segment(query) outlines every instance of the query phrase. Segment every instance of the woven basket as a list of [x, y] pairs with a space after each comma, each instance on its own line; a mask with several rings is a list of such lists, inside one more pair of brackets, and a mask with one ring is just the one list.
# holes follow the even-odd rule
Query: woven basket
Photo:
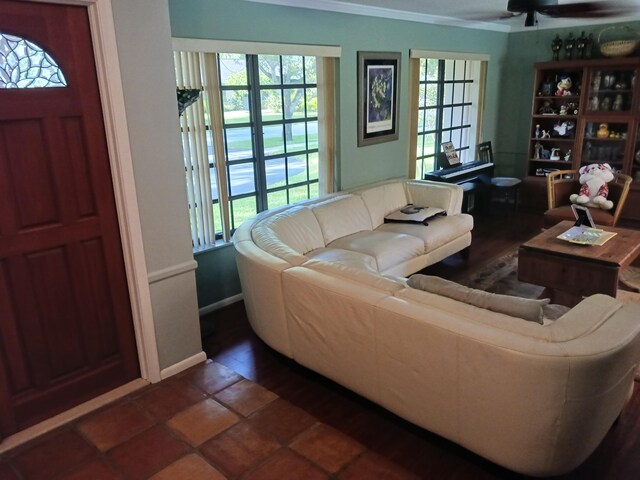
[[[628, 27], [614, 27], [616, 26], [603, 29], [598, 36], [598, 41], [602, 55], [609, 57], [625, 56], [634, 52], [640, 41], [637, 37], [638, 35], [635, 31]], [[624, 39], [622, 40], [602, 41], [602, 34], [612, 30], [624, 30], [626, 36], [632, 36], [637, 38]]]

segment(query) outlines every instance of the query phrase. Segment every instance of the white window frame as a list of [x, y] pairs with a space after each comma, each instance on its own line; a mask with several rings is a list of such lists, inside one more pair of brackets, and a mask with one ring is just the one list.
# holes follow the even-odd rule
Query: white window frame
[[[341, 48], [336, 46], [260, 43], [203, 39], [173, 38], [173, 52], [188, 52], [206, 59], [202, 68], [207, 69], [208, 78], [213, 79], [206, 87], [211, 109], [207, 114], [211, 117], [216, 177], [222, 225], [217, 228], [213, 223], [213, 213], [208, 208], [200, 209], [198, 216], [206, 215], [205, 219], [200, 219], [199, 226], [209, 228], [207, 232], [200, 232], [192, 219], [192, 236], [195, 250], [199, 251], [223, 243], [229, 242], [232, 235], [229, 216], [229, 206], [222, 124], [222, 106], [220, 100], [220, 86], [218, 82], [217, 62], [211, 60], [218, 53], [234, 53], [246, 55], [292, 55], [315, 56], [317, 61], [318, 123], [323, 125], [319, 130], [318, 146], [319, 152], [319, 195], [332, 192], [335, 188], [335, 177], [334, 173], [336, 149], [335, 144], [335, 70], [334, 66], [335, 58], [340, 56]], [[218, 228], [222, 230], [222, 240], [215, 241], [215, 232]], [[189, 201], [193, 204], [192, 189], [188, 189]], [[210, 202], [204, 191], [200, 198]], [[205, 178], [203, 166], [198, 166], [203, 172], [202, 178]]]
[[410, 133], [409, 178], [416, 178], [417, 168], [418, 114], [419, 109], [420, 59], [427, 59], [470, 61], [477, 63], [477, 68], [472, 69], [472, 101], [470, 117], [475, 120], [471, 122], [469, 141], [469, 150], [467, 156], [467, 161], [473, 161], [476, 156], [476, 146], [481, 140], [487, 67], [491, 56], [485, 54], [454, 52], [430, 51], [426, 50], [412, 49], [410, 53], [410, 101], [409, 116]]

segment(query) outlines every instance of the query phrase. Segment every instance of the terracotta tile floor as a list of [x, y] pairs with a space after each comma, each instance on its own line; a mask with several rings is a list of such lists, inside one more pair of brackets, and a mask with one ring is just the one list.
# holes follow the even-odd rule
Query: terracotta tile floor
[[261, 386], [237, 374], [221, 364], [209, 361], [157, 384], [146, 388], [2, 455], [0, 459], [0, 480], [97, 480], [130, 479], [176, 480], [223, 479], [366, 479], [379, 478], [400, 479], [417, 478], [411, 473], [365, 448], [362, 444], [328, 425]]

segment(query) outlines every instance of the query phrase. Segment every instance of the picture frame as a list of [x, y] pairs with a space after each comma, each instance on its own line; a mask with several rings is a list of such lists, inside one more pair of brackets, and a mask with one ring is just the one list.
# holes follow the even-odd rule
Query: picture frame
[[357, 124], [358, 134], [358, 147], [398, 140], [398, 128], [399, 112], [398, 103], [400, 79], [401, 53], [397, 52], [358, 52], [358, 120]]
[[591, 228], [595, 228], [596, 226], [588, 208], [582, 205], [572, 204], [571, 207], [576, 220], [574, 226], [586, 226]]
[[456, 166], [461, 163], [453, 142], [449, 141], [447, 142], [442, 142], [441, 146], [445, 155], [446, 160], [446, 164], [441, 164], [440, 167], [452, 167]]

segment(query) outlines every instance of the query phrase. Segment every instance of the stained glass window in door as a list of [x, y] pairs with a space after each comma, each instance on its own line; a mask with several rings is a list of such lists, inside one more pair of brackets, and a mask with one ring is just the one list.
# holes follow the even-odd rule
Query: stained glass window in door
[[34, 43], [19, 37], [0, 32], [0, 88], [32, 88], [63, 87], [67, 85], [65, 77], [57, 64], [50, 55]]

